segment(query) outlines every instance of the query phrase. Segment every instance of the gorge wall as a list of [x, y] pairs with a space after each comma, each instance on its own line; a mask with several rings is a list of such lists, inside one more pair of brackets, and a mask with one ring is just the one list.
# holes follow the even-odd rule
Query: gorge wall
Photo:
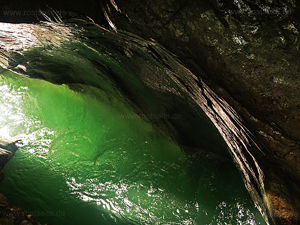
[[[53, 20], [66, 19], [74, 16], [79, 17], [89, 18], [99, 24], [113, 29], [117, 28], [122, 30], [129, 31], [149, 40], [153, 39], [168, 49], [196, 75], [200, 78], [235, 109], [243, 119], [246, 126], [253, 133], [265, 156], [253, 153], [257, 159], [265, 174], [267, 193], [282, 224], [299, 224], [300, 210], [300, 153], [299, 146], [300, 142], [299, 53], [299, 6], [296, 1], [258, 1], [254, 3], [247, 1], [211, 1], [179, 0], [149, 1], [145, 0], [138, 3], [134, 1], [114, 0], [98, 2], [94, 1], [70, 3], [57, 1], [52, 2], [42, 1], [38, 2], [28, 1], [22, 2], [12, 1], [1, 4], [1, 21], [10, 22], [37, 22], [44, 17], [37, 10], [43, 9]], [[191, 123], [191, 130], [197, 129]], [[12, 12], [21, 12], [18, 16]], [[57, 14], [53, 13], [52, 9], [56, 10]]]

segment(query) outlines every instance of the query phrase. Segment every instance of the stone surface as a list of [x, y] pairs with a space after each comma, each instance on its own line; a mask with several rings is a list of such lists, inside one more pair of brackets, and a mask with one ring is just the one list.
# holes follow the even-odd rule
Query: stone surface
[[[1, 5], [6, 11], [21, 10], [22, 15], [10, 15], [2, 13], [0, 19], [10, 22], [31, 21], [37, 20], [35, 16], [27, 17], [25, 9], [33, 13], [39, 7], [46, 10], [45, 2], [53, 9], [74, 11], [79, 14], [88, 16], [101, 25], [109, 26], [102, 12], [107, 12], [107, 16], [117, 28], [133, 32], [147, 39], [154, 39], [171, 51], [195, 74], [204, 80], [219, 96], [224, 98], [242, 117], [246, 125], [256, 138], [264, 153], [264, 157], [257, 157], [266, 175], [266, 188], [282, 224], [299, 224], [300, 200], [300, 135], [299, 42], [299, 3], [293, 0], [277, 1], [231, 1], [209, 0], [205, 1], [187, 0], [170, 0], [154, 1], [146, 0], [137, 2], [130, 0], [116, 0], [117, 10], [112, 1], [89, 1], [73, 4], [62, 1], [54, 1], [50, 3], [46, 1], [10, 1]], [[70, 13], [65, 13], [62, 17], [68, 17]]]
[[[163, 130], [178, 143], [184, 146], [184, 150], [188, 152], [192, 149], [203, 149], [230, 158], [229, 152], [242, 175], [246, 187], [251, 195], [253, 200], [266, 220], [276, 224], [275, 212], [264, 187], [264, 181], [261, 169], [255, 160], [262, 153], [256, 146], [251, 135], [240, 121], [239, 117], [229, 105], [217, 96], [198, 78], [171, 56], [169, 52], [162, 48], [155, 42], [150, 42], [129, 33], [112, 32], [97, 26], [90, 22], [79, 20], [73, 20], [65, 24], [73, 33], [68, 41], [54, 44], [44, 39], [39, 46], [34, 45], [30, 48], [25, 47], [1, 56], [2, 60], [7, 62], [10, 69], [33, 78], [41, 78], [57, 84], [66, 84], [74, 90], [87, 93], [84, 86], [95, 87], [105, 91], [113, 96], [121, 96], [126, 99], [135, 112], [147, 121], [157, 126]], [[54, 30], [60, 31], [61, 24], [51, 24], [30, 25], [35, 32], [46, 26], [50, 33]], [[9, 49], [14, 49], [9, 46], [15, 41], [3, 39], [3, 43]], [[17, 25], [11, 24], [10, 30], [16, 30]], [[6, 70], [3, 75], [8, 77], [10, 72]], [[168, 119], [166, 115], [178, 115]], [[229, 151], [227, 151], [224, 141], [228, 144]], [[112, 88], [107, 87], [106, 83], [112, 84]], [[145, 116], [146, 115], [155, 115], [155, 118]], [[23, 71], [19, 70], [20, 67], [25, 69]], [[256, 158], [251, 157], [255, 153]], [[219, 129], [220, 134], [216, 135]]]
[[300, 130], [299, 51], [299, 7], [295, 1], [283, 1], [275, 3], [264, 1], [253, 3], [246, 1], [231, 1], [226, 3], [222, 1], [176, 1], [146, 1], [136, 4], [132, 1], [117, 0], [116, 2], [122, 13], [114, 12], [112, 16], [118, 29], [128, 30], [148, 39], [153, 38], [172, 52], [190, 69], [201, 78], [233, 107], [243, 118], [246, 125], [259, 141], [267, 158], [273, 163], [267, 166], [264, 159], [260, 159], [260, 165], [264, 168], [268, 193], [283, 224], [299, 224], [300, 200], [299, 184], [300, 180], [300, 160], [299, 156]]
[[41, 223], [37, 221], [35, 217], [28, 211], [25, 211], [20, 207], [9, 201], [4, 195], [0, 193], [0, 224], [3, 225], [41, 225]]
[[17, 141], [11, 141], [4, 139], [1, 136], [0, 139], [0, 184], [4, 178], [4, 174], [3, 171], [2, 171], [5, 165], [13, 156], [14, 155], [18, 148], [16, 144], [19, 142]]
[[[0, 224], [3, 225], [41, 225], [30, 212], [26, 211], [25, 211], [21, 208], [13, 203], [10, 202], [4, 195], [0, 193]], [[17, 145], [18, 141], [11, 141], [4, 139], [0, 136], [0, 183], [1, 183], [4, 177], [3, 169], [5, 165], [13, 156], [18, 149]]]

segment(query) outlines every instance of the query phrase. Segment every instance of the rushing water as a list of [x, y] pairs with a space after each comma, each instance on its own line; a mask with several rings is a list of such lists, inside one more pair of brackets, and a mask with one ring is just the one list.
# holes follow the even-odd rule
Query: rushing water
[[56, 85], [42, 80], [26, 78], [3, 69], [0, 79], [0, 135], [22, 140], [19, 150], [5, 167], [5, 177], [0, 189], [10, 200], [33, 213], [41, 222], [55, 224], [205, 224], [266, 224], [253, 203], [234, 165], [228, 160], [203, 151], [188, 155], [181, 151], [180, 147], [158, 129], [136, 116], [125, 103], [104, 92], [98, 90], [98, 95], [73, 91], [64, 85]]

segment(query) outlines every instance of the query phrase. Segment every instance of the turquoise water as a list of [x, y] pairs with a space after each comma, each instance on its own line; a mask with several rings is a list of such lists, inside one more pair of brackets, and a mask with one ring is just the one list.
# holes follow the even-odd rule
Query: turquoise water
[[158, 129], [136, 116], [126, 103], [105, 92], [86, 86], [82, 86], [82, 92], [70, 90], [66, 85], [56, 85], [42, 80], [26, 78], [8, 71], [2, 71], [0, 78], [0, 135], [12, 139], [20, 139], [22, 143], [18, 151], [5, 167], [5, 178], [0, 189], [9, 199], [34, 214], [42, 223], [62, 224], [266, 224], [251, 200], [233, 163], [226, 159], [210, 154], [204, 150], [191, 154], [184, 153], [178, 145]]

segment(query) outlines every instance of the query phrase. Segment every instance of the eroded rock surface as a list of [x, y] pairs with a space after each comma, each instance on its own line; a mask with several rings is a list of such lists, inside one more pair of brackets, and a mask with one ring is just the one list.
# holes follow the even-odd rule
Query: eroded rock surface
[[14, 142], [4, 139], [0, 137], [0, 184], [4, 178], [3, 169], [5, 165], [13, 156], [17, 150], [18, 148], [16, 144], [19, 141], [14, 141]]
[[25, 211], [20, 207], [9, 201], [4, 195], [0, 193], [0, 224], [3, 225], [41, 225], [29, 211]]
[[254, 3], [247, 1], [231, 1], [226, 3], [221, 1], [144, 1], [138, 4], [128, 1], [117, 0], [117, 4], [122, 13], [116, 11], [111, 14], [111, 19], [118, 28], [128, 30], [149, 39], [153, 38], [178, 56], [181, 61], [198, 76], [200, 77], [221, 96], [234, 107], [243, 118], [246, 124], [262, 145], [265, 155], [272, 163], [266, 163], [263, 158], [259, 159], [261, 165], [264, 169], [266, 177], [267, 192], [273, 203], [277, 214], [283, 224], [294, 224], [299, 223], [300, 201], [300, 192], [299, 188], [300, 176], [300, 153], [299, 149], [300, 137], [300, 131], [299, 54], [299, 7], [295, 1], [285, 1], [277, 2], [261, 1]]
[[[242, 117], [246, 125], [255, 136], [265, 155], [262, 157], [256, 156], [266, 176], [266, 189], [282, 224], [299, 224], [300, 200], [300, 134], [299, 43], [299, 3], [293, 0], [277, 1], [227, 1], [165, 0], [161, 1], [151, 0], [137, 1], [127, 0], [117, 0], [115, 1], [86, 1], [84, 6], [76, 4], [69, 4], [63, 1], [54, 1], [50, 4], [46, 1], [33, 2], [29, 1], [16, 3], [12, 2], [2, 3], [3, 9], [9, 10], [26, 8], [32, 12], [40, 7], [45, 8], [45, 2], [55, 10], [73, 10], [80, 14], [90, 16], [95, 22], [108, 26], [104, 13], [106, 11], [106, 17], [119, 29], [130, 31], [147, 39], [154, 39], [171, 51], [195, 74], [204, 80], [217, 94], [225, 99]], [[1, 16], [7, 21], [22, 21], [22, 16], [14, 16], [6, 14]], [[23, 18], [33, 21], [34, 16], [29, 17], [23, 10]]]
[[[11, 224], [20, 225], [40, 225], [40, 224], [30, 212], [26, 211], [25, 211], [20, 207], [9, 201], [4, 195], [0, 193], [0, 224], [3, 225], [13, 225]], [[5, 165], [13, 156], [18, 149], [17, 145], [15, 144], [19, 141], [11, 141], [4, 139], [0, 137], [0, 183], [3, 181], [4, 177], [3, 169]]]

